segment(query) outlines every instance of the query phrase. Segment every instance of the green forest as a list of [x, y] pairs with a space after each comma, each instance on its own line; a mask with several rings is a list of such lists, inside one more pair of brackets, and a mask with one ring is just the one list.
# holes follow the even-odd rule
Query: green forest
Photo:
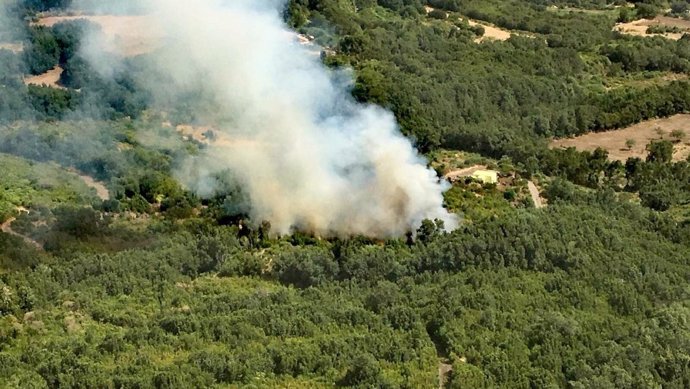
[[[146, 54], [126, 59], [112, 78], [95, 71], [79, 49], [86, 34], [101, 27], [83, 20], [41, 26], [34, 23], [42, 13], [62, 14], [72, 5], [69, 0], [23, 0], [0, 3], [0, 80], [0, 352], [0, 388], [569, 388], [690, 389], [690, 159], [674, 158], [674, 149], [688, 143], [690, 128], [681, 128], [645, 145], [647, 156], [616, 160], [603, 147], [592, 151], [548, 147], [551, 140], [620, 128], [645, 121], [690, 112], [690, 32], [676, 41], [660, 36], [634, 36], [614, 31], [616, 23], [667, 17], [690, 19], [689, 1], [521, 0], [291, 0], [284, 3], [284, 23], [322, 45], [321, 61], [331, 69], [353, 69], [352, 95], [360, 103], [380, 105], [393, 113], [403, 131], [439, 174], [480, 164], [498, 172], [499, 183], [486, 183], [468, 176], [451, 182], [443, 205], [461, 218], [460, 227], [448, 233], [440, 220], [425, 220], [407, 235], [385, 239], [365, 236], [322, 237], [298, 229], [287, 235], [273, 234], [270, 221], [253, 220], [237, 209], [235, 188], [204, 199], [175, 178], [176, 161], [204, 150], [203, 142], [185, 139], [160, 123], [191, 124], [198, 102], [161, 107], [141, 84]], [[63, 69], [58, 88], [24, 82], [57, 66]], [[515, 32], [506, 40], [484, 39], [484, 25]], [[536, 182], [545, 205], [535, 204], [528, 189]], [[4, 41], [23, 45], [20, 51], [3, 48]]]

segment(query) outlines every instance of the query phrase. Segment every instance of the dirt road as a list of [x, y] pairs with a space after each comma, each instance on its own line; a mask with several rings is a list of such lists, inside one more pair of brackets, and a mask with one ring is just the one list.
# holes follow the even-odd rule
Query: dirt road
[[533, 201], [536, 208], [544, 208], [545, 206], [540, 195], [540, 192], [536, 185], [531, 181], [528, 181], [528, 188]]
[[79, 174], [80, 179], [89, 187], [95, 189], [97, 195], [101, 200], [106, 201], [110, 199], [110, 195], [108, 190], [104, 183], [96, 180], [92, 177], [87, 175]]
[[0, 230], [5, 233], [18, 237], [24, 240], [27, 244], [37, 248], [37, 249], [42, 250], [43, 248], [41, 244], [31, 238], [16, 232], [16, 231], [12, 230], [11, 225], [17, 218], [11, 218], [6, 221], [0, 225]]
[[439, 363], [439, 389], [444, 389], [446, 383], [448, 379], [448, 375], [452, 372], [452, 365], [444, 362], [443, 361]]

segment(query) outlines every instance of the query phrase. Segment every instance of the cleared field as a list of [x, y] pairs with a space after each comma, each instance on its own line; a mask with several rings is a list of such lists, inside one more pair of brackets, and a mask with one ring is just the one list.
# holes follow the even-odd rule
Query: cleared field
[[104, 36], [104, 42], [97, 42], [104, 47], [105, 51], [125, 56], [135, 56], [148, 53], [156, 49], [160, 44], [164, 36], [162, 32], [155, 27], [155, 23], [152, 23], [149, 17], [142, 15], [76, 15], [74, 16], [49, 16], [41, 18], [33, 24], [49, 27], [62, 22], [78, 20], [86, 20], [99, 25], [103, 32]]
[[[33, 24], [42, 26], [51, 27], [58, 23], [79, 20], [86, 20], [98, 25], [103, 33], [103, 41], [91, 42], [106, 52], [128, 57], [132, 57], [152, 52], [163, 45], [165, 33], [158, 27], [150, 15], [69, 15], [67, 16], [47, 16], [40, 18]], [[311, 48], [310, 53], [317, 56], [321, 54], [320, 48], [314, 44], [314, 38], [302, 34], [291, 33], [287, 35], [290, 40]]]
[[63, 71], [62, 67], [57, 66], [43, 74], [28, 77], [23, 80], [26, 85], [32, 85], [41, 86], [43, 85], [55, 88], [62, 89], [66, 89], [58, 84], [60, 78]]
[[[500, 28], [490, 24], [478, 21], [473, 20], [468, 18], [459, 18], [460, 21], [466, 20], [471, 27], [480, 26], [484, 28], [484, 35], [473, 40], [478, 43], [488, 40], [495, 40], [504, 41], [510, 38], [511, 34], [529, 36], [528, 34], [524, 33], [516, 32], [505, 29]], [[427, 14], [435, 10], [435, 8], [428, 6], [424, 6], [425, 10]]]
[[[686, 160], [690, 154], [690, 114], [680, 114], [667, 118], [650, 120], [625, 128], [617, 130], [587, 134], [573, 138], [555, 140], [549, 145], [553, 148], [561, 148], [574, 147], [579, 150], [587, 150], [591, 151], [599, 147], [606, 149], [609, 153], [609, 159], [623, 161], [631, 157], [647, 158], [646, 145], [653, 140], [674, 140], [669, 134], [675, 130], [683, 130], [687, 135], [683, 141], [675, 143], [673, 159], [677, 161]], [[627, 140], [632, 140], [632, 148], [626, 145]]]
[[[679, 40], [685, 33], [690, 32], [690, 21], [682, 19], [663, 16], [658, 16], [652, 20], [642, 19], [627, 23], [620, 23], [615, 25], [614, 30], [622, 33], [637, 36], [662, 36], [668, 39]], [[648, 34], [647, 29], [651, 26], [660, 26], [675, 27], [683, 31], [682, 32], [674, 33], [652, 34]]]

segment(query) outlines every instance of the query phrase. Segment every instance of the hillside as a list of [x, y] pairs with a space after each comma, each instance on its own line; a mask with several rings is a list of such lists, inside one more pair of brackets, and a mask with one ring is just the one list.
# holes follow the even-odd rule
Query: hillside
[[627, 3], [592, 0], [379, 0], [375, 1], [307, 0], [239, 2], [123, 1], [16, 0], [0, 7], [0, 388], [690, 388], [690, 66], [690, 37], [679, 30], [690, 18], [688, 3], [648, 0]]

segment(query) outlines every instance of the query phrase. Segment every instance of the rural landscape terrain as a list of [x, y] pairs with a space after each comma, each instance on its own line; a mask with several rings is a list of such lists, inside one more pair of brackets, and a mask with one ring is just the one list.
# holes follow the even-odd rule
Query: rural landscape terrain
[[456, 388], [690, 389], [690, 0], [197, 0], [0, 0], [0, 388]]

